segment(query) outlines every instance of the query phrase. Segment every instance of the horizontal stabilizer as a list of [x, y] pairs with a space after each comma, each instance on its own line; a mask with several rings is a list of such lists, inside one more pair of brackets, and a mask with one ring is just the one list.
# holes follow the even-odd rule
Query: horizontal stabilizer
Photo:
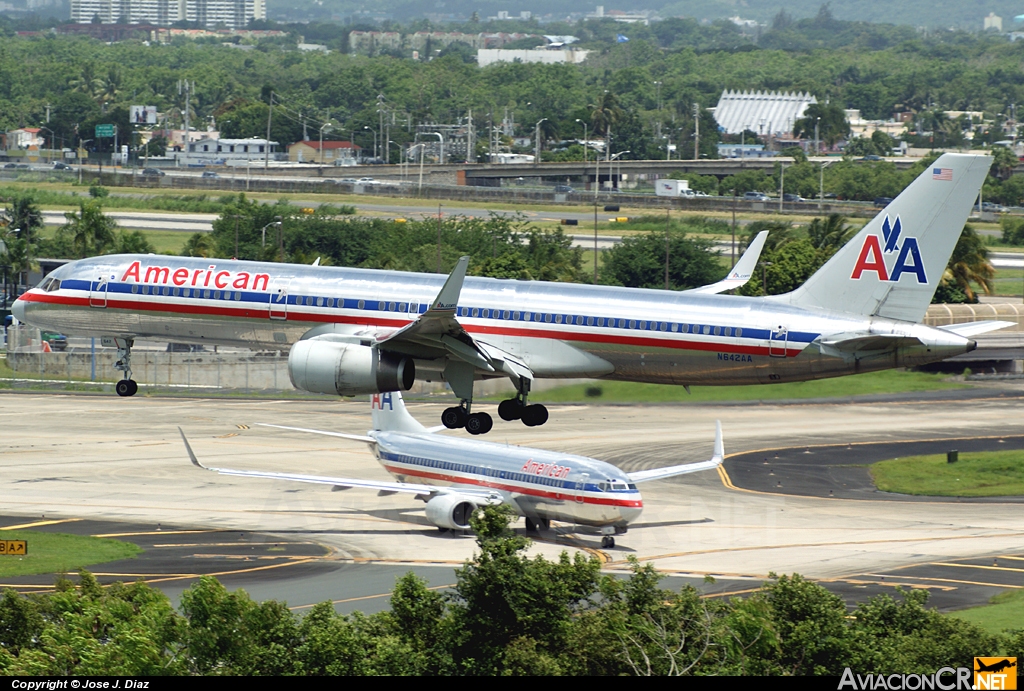
[[721, 465], [724, 459], [724, 445], [720, 420], [716, 422], [716, 433], [713, 456], [710, 460], [693, 463], [670, 466], [660, 468], [629, 473], [628, 476], [632, 482], [637, 483], [666, 478], [716, 468]]
[[970, 322], [947, 325], [938, 327], [943, 330], [965, 337], [970, 337], [1009, 327], [1014, 326], [1014, 322], [993, 320]]
[[709, 294], [716, 294], [745, 285], [750, 279], [753, 274], [769, 232], [765, 230], [760, 232], [749, 245], [726, 278], [716, 283], [682, 292], [686, 293]]

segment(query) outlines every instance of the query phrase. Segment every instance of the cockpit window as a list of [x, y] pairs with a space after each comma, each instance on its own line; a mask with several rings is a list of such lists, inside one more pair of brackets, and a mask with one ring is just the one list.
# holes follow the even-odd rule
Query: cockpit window
[[36, 288], [45, 292], [53, 292], [60, 289], [60, 280], [52, 277], [45, 277]]
[[620, 482], [612, 482], [612, 490], [627, 490], [628, 488], [626, 483]]

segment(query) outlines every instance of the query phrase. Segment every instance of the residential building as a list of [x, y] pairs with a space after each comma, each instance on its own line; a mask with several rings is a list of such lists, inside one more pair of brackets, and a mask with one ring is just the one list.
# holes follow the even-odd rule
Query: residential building
[[1002, 24], [1002, 18], [991, 11], [988, 16], [983, 19], [983, 27], [985, 31], [992, 30], [1001, 33], [1003, 29]]
[[499, 62], [513, 62], [550, 64], [565, 63], [575, 64], [583, 62], [591, 51], [587, 50], [554, 50], [541, 48], [537, 49], [512, 50], [508, 49], [480, 49], [476, 52], [479, 66], [484, 67]]
[[354, 165], [361, 154], [361, 148], [349, 141], [323, 141], [321, 151], [321, 142], [316, 140], [294, 142], [288, 148], [288, 157], [290, 161], [301, 163], [315, 163], [325, 165]]
[[14, 150], [18, 149], [23, 150], [33, 147], [42, 148], [45, 143], [41, 128], [18, 128], [20, 129], [11, 130], [6, 133], [6, 150]]
[[253, 19], [266, 19], [265, 0], [71, 0], [71, 21], [80, 24], [90, 24], [97, 15], [101, 23], [108, 24], [122, 23], [127, 24], [149, 23], [160, 26], [166, 26], [181, 20], [196, 22], [208, 27], [223, 26], [230, 29], [242, 29]]

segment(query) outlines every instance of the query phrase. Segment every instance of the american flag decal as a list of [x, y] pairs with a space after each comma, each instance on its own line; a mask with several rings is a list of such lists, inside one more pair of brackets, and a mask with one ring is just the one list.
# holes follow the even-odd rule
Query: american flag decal
[[953, 181], [953, 172], [951, 168], [933, 168], [933, 174], [932, 176], [933, 180]]

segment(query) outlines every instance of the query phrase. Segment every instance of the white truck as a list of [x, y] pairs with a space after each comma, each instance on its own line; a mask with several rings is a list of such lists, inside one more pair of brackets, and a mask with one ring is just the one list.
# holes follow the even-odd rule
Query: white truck
[[679, 197], [690, 197], [695, 196], [694, 191], [689, 188], [689, 182], [686, 180], [660, 179], [656, 181], [656, 187], [655, 191], [657, 196]]

